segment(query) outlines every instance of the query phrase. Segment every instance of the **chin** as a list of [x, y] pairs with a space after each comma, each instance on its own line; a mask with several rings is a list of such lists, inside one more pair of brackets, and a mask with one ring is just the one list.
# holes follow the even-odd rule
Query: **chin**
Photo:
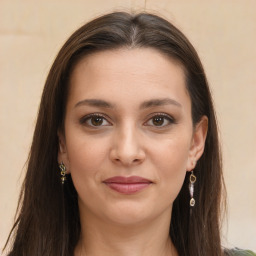
[[155, 207], [144, 205], [139, 204], [139, 205], [135, 203], [130, 201], [130, 202], [126, 201], [128, 202], [123, 202], [117, 205], [113, 208], [107, 209], [104, 213], [106, 218], [113, 223], [120, 225], [130, 226], [135, 225], [139, 225], [137, 224], [148, 222], [157, 217], [157, 216], [161, 213], [155, 212]]
[[151, 218], [148, 216], [140, 216], [135, 213], [126, 213], [124, 214], [120, 214], [116, 215], [108, 216], [108, 220], [112, 223], [116, 225], [123, 226], [128, 226], [130, 227], [135, 225], [138, 226], [138, 225], [146, 222], [150, 220]]

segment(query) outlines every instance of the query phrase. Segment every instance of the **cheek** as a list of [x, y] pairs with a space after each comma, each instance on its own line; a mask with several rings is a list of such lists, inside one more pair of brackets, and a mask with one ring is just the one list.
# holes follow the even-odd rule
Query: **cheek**
[[99, 171], [101, 166], [104, 166], [106, 159], [107, 148], [105, 146], [106, 143], [102, 140], [97, 143], [97, 141], [93, 140], [88, 136], [76, 136], [78, 137], [73, 137], [68, 140], [67, 139], [68, 157], [70, 170], [74, 183], [89, 183], [93, 179], [100, 180], [100, 175]]
[[152, 155], [154, 155], [153, 161], [157, 171], [157, 175], [160, 182], [161, 189], [163, 193], [167, 194], [174, 200], [178, 194], [183, 184], [186, 173], [186, 168], [189, 155], [189, 139], [178, 137], [174, 139], [166, 140], [164, 144], [156, 146], [155, 151]]

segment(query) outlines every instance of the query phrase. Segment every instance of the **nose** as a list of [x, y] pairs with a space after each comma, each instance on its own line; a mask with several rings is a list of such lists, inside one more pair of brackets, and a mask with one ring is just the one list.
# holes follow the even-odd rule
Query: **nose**
[[137, 130], [136, 128], [126, 126], [116, 131], [113, 139], [113, 143], [110, 152], [110, 158], [112, 162], [126, 166], [131, 166], [141, 164], [145, 159], [145, 150], [144, 150], [141, 136]]

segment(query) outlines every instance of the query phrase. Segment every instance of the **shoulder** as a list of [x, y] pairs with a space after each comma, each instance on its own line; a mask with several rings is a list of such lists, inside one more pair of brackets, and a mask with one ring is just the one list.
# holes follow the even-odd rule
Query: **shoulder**
[[236, 248], [232, 249], [226, 249], [224, 250], [225, 254], [225, 256], [256, 256], [256, 254], [253, 252], [249, 250], [243, 250]]

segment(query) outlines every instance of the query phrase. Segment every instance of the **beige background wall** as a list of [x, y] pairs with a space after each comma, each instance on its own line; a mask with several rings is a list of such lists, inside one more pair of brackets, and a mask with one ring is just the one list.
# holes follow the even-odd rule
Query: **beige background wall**
[[228, 192], [229, 220], [224, 233], [224, 243], [234, 246], [256, 250], [256, 75], [256, 0], [150, 0], [146, 1], [126, 0], [78, 0], [68, 1], [46, 0], [42, 1], [30, 0], [0, 0], [0, 248], [2, 248], [12, 224], [22, 177], [21, 172], [26, 160], [31, 140], [41, 92], [49, 68], [58, 50], [67, 37], [77, 28], [86, 21], [98, 15], [114, 10], [128, 10], [132, 9], [153, 11], [161, 14], [175, 24], [189, 37], [199, 53], [205, 67], [215, 100], [221, 133], [224, 157], [224, 170]]

